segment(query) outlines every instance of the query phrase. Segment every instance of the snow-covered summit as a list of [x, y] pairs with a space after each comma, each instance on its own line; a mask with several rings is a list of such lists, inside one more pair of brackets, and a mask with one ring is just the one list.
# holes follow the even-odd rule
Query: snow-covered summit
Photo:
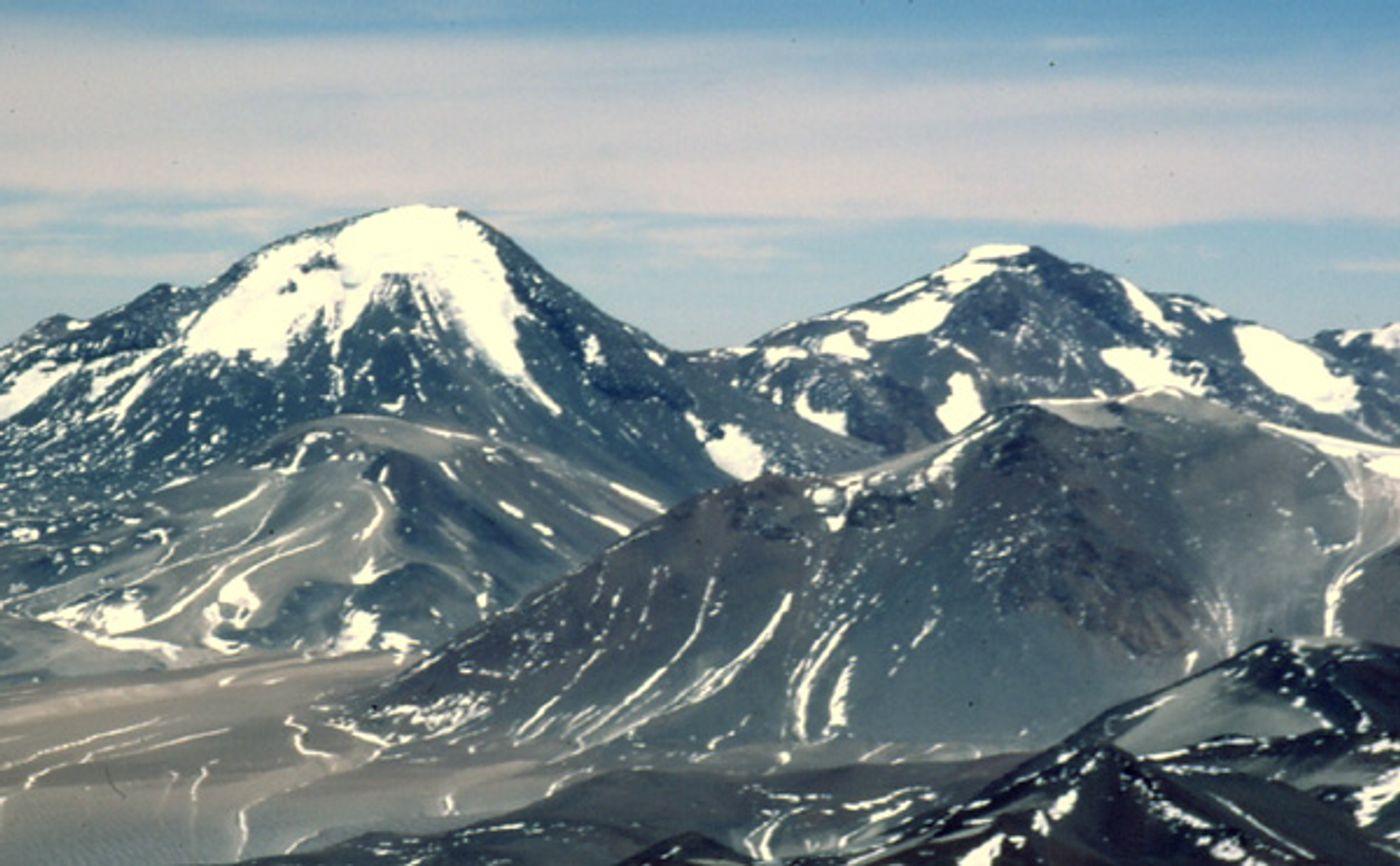
[[986, 261], [1010, 259], [1024, 255], [1032, 251], [1033, 247], [1021, 244], [999, 243], [988, 243], [975, 246], [969, 249], [961, 259], [965, 261]]
[[211, 304], [191, 317], [181, 342], [186, 350], [236, 358], [245, 353], [254, 360], [282, 363], [298, 340], [321, 327], [336, 357], [345, 333], [357, 324], [375, 301], [387, 301], [409, 282], [426, 313], [459, 332], [481, 358], [557, 414], [560, 407], [532, 380], [519, 347], [518, 320], [532, 317], [513, 292], [493, 231], [464, 211], [453, 208], [413, 205], [379, 211], [280, 241], [257, 252], [242, 264], [246, 271]]
[[[127, 304], [82, 322], [55, 316], [0, 351], [0, 506], [48, 514], [46, 502], [69, 496], [93, 505], [191, 476], [303, 423], [348, 414], [395, 417], [540, 449], [665, 500], [765, 468], [797, 470], [830, 454], [862, 454], [865, 446], [832, 437], [771, 405], [736, 391], [640, 331], [609, 316], [554, 276], [504, 234], [457, 208], [411, 205], [372, 212], [290, 235], [252, 252], [216, 278], [195, 286], [158, 285]], [[12, 527], [0, 516], [0, 534]]]
[[429, 276], [429, 291], [434, 299], [462, 310], [469, 299], [492, 301], [505, 287], [504, 271], [484, 226], [464, 213], [453, 209], [414, 205], [375, 212], [278, 241], [260, 250], [241, 263], [242, 276], [230, 283], [210, 306], [192, 317], [184, 342], [192, 351], [210, 351], [232, 358], [247, 350], [254, 359], [281, 362], [290, 351], [290, 335], [310, 329], [319, 320], [336, 340], [356, 321], [390, 276]]

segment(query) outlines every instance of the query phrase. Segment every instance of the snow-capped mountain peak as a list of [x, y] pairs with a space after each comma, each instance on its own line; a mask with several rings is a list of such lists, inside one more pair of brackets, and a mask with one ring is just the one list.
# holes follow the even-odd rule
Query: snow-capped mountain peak
[[1167, 387], [1216, 400], [1284, 424], [1377, 441], [1391, 441], [1396, 434], [1390, 391], [1400, 375], [1391, 345], [1400, 343], [1400, 326], [1363, 332], [1327, 332], [1305, 344], [1270, 328], [1239, 319], [1192, 296], [1150, 293], [1126, 278], [1061, 258], [1037, 246], [997, 243], [973, 247], [955, 261], [884, 293], [771, 331], [742, 350], [711, 355], [725, 376], [814, 424], [898, 452], [963, 430], [991, 407], [1048, 396], [1100, 396]]
[[[1033, 247], [1008, 244], [987, 244], [974, 247], [958, 259], [923, 277], [867, 302], [840, 309], [818, 319], [856, 323], [860, 328], [845, 331], [846, 336], [824, 343], [821, 351], [828, 354], [842, 354], [840, 348], [848, 342], [887, 342], [930, 333], [938, 329], [953, 309], [955, 298], [1005, 268], [1018, 267], [1017, 260], [1033, 252]], [[859, 352], [849, 351], [845, 354], [859, 356]]]
[[[553, 276], [503, 234], [459, 209], [412, 205], [372, 213], [291, 235], [251, 253], [214, 280], [192, 287], [161, 286], [86, 323], [51, 318], [0, 351], [0, 564], [0, 605], [21, 603], [36, 619], [113, 647], [157, 650], [170, 659], [189, 648], [231, 653], [268, 645], [348, 649], [432, 642], [583, 561], [662, 505], [736, 477], [864, 461], [869, 450], [808, 425], [713, 378], [639, 331], [610, 317]], [[634, 492], [620, 513], [599, 505], [622, 491]], [[314, 557], [332, 549], [339, 564], [323, 568]], [[511, 562], [473, 559], [477, 548]], [[402, 580], [421, 588], [411, 593], [390, 590]], [[423, 603], [406, 615], [403, 603], [411, 595]]]
[[214, 353], [232, 359], [246, 353], [254, 360], [280, 363], [288, 357], [295, 343], [320, 326], [337, 356], [343, 336], [376, 300], [383, 301], [409, 280], [429, 313], [441, 323], [454, 328], [469, 341], [479, 357], [558, 415], [559, 406], [532, 380], [518, 346], [517, 320], [533, 317], [514, 295], [490, 229], [463, 211], [451, 208], [414, 205], [383, 210], [276, 243], [254, 254], [244, 265], [247, 271], [206, 308], [192, 316], [182, 340], [185, 351]]

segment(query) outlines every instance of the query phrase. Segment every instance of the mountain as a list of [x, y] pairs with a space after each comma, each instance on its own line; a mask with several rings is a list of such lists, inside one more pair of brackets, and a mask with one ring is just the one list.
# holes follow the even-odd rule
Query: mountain
[[885, 842], [855, 856], [820, 861], [880, 864], [1043, 864], [1080, 863], [1209, 864], [1218, 862], [1389, 864], [1400, 858], [1400, 759], [1396, 736], [1400, 731], [1400, 649], [1376, 645], [1270, 641], [1169, 688], [1108, 711], [1065, 742], [1022, 765], [965, 802], [923, 814], [892, 830]]
[[[372, 647], [402, 651], [433, 645], [575, 568], [656, 511], [703, 490], [770, 471], [792, 475], [858, 468], [893, 452], [924, 447], [974, 422], [985, 410], [1052, 395], [1109, 394], [1165, 383], [1277, 422], [1368, 440], [1393, 441], [1397, 429], [1391, 330], [1325, 333], [1305, 346], [1186, 297], [1151, 296], [1126, 281], [1030, 247], [980, 246], [952, 265], [869, 301], [772, 332], [742, 351], [680, 354], [600, 312], [494, 229], [458, 209], [411, 206], [372, 213], [290, 236], [253, 253], [202, 287], [162, 286], [90, 322], [54, 317], [0, 351], [0, 611], [65, 627], [91, 645], [64, 657], [106, 667], [199, 663], [214, 654], [290, 649], [325, 653]], [[18, 652], [0, 663], [0, 674], [44, 676], [47, 656]]]
[[0, 351], [0, 592], [4, 609], [73, 628], [106, 647], [146, 653], [154, 663], [191, 662], [208, 654], [258, 648], [340, 649], [429, 645], [582, 563], [663, 504], [765, 470], [795, 472], [867, 461], [870, 449], [807, 424], [766, 402], [735, 391], [642, 333], [603, 314], [496, 231], [460, 210], [415, 205], [373, 213], [287, 237], [244, 258], [217, 279], [198, 287], [158, 286], [127, 305], [88, 321], [51, 318]]
[[871, 299], [774, 330], [741, 349], [712, 351], [703, 358], [754, 394], [773, 400], [818, 425], [883, 447], [888, 453], [909, 450], [960, 431], [990, 409], [1036, 398], [1116, 395], [1152, 387], [1172, 386], [1282, 424], [1375, 442], [1400, 443], [1400, 392], [1393, 353], [1381, 366], [1360, 357], [1361, 346], [1393, 346], [1393, 332], [1382, 330], [1340, 346], [1341, 337], [1300, 343], [1261, 325], [1239, 320], [1192, 296], [1150, 294], [1129, 281], [1082, 264], [1069, 263], [1037, 247], [1004, 245], [978, 246], [950, 265]]
[[414, 835], [371, 833], [323, 849], [308, 840], [302, 852], [257, 860], [258, 866], [307, 866], [318, 863], [352, 864], [424, 862], [492, 863], [501, 866], [552, 866], [563, 861], [573, 866], [611, 866], [621, 859], [628, 863], [686, 863], [698, 858], [728, 857], [737, 864], [769, 859], [772, 851], [787, 847], [823, 850], [870, 837], [870, 826], [885, 826], [894, 814], [938, 802], [959, 802], [1016, 763], [1004, 757], [971, 761], [854, 764], [833, 769], [782, 772], [757, 776], [734, 769], [679, 768], [613, 771], [562, 788], [530, 806], [443, 833]]
[[413, 205], [382, 211], [293, 235], [253, 253], [207, 284], [191, 288], [158, 286], [136, 300], [91, 321], [51, 318], [0, 354], [0, 409], [8, 423], [0, 431], [10, 500], [42, 474], [46, 490], [92, 489], [120, 491], [160, 484], [259, 443], [296, 423], [355, 412], [447, 421], [468, 432], [530, 444], [626, 475], [648, 475], [674, 497], [730, 478], [709, 456], [761, 463], [759, 443], [743, 432], [741, 412], [754, 412], [792, 441], [772, 444], [774, 467], [792, 468], [807, 432], [672, 369], [672, 354], [638, 330], [609, 318], [547, 272], [508, 239], [462, 210]]
[[[1400, 643], [1394, 605], [1400, 557], [1400, 463], [1390, 330], [1323, 333], [1304, 345], [1185, 297], [1152, 296], [1117, 278], [1028, 247], [986, 247], [893, 293], [770, 333], [745, 350], [676, 353], [594, 308], [493, 229], [460, 210], [416, 206], [372, 213], [282, 239], [199, 287], [162, 286], [94, 320], [49, 319], [0, 352], [0, 682], [0, 862], [134, 864], [281, 858], [281, 862], [741, 863], [795, 862], [1151, 862], [1147, 857], [1373, 862], [1396, 836], [1393, 652], [1341, 639]], [[1088, 714], [1146, 693], [1080, 730]], [[1221, 665], [1240, 646], [1284, 636]]]
[[1114, 704], [1270, 635], [1323, 633], [1400, 642], [1393, 618], [1369, 615], [1390, 590], [1352, 579], [1353, 566], [1400, 540], [1399, 451], [1286, 430], [1184, 394], [1165, 392], [1116, 400], [1052, 401], [1000, 410], [948, 442], [858, 472], [826, 478], [767, 478], [698, 496], [649, 523], [582, 570], [463, 635], [357, 706], [369, 729], [411, 752], [443, 743], [492, 756], [523, 748], [626, 753], [643, 748], [700, 758], [729, 748], [760, 747], [778, 761], [798, 750], [866, 750], [895, 742], [952, 752], [1041, 746], [1073, 728], [1081, 707]]
[[254, 861], [260, 866], [310, 866], [316, 864], [498, 863], [502, 866], [541, 866], [558, 862], [592, 864], [781, 862], [796, 866], [851, 866], [858, 864], [1214, 864], [1219, 862], [1389, 864], [1400, 854], [1400, 649], [1345, 641], [1272, 640], [1171, 685], [1109, 709], [1063, 741], [1030, 758], [1010, 754], [976, 760], [835, 766], [818, 771], [749, 774], [692, 769], [612, 772], [561, 789], [533, 806], [437, 835], [370, 834], [325, 849]]
[[[1367, 393], [1380, 395], [1387, 394], [1393, 398], [1400, 389], [1400, 321], [1380, 328], [1325, 331], [1313, 337], [1310, 343], [1320, 351], [1345, 363], [1360, 386]], [[1380, 404], [1389, 407], [1392, 417], [1399, 408], [1393, 399]]]
[[[512, 817], [523, 812], [567, 828], [536, 842], [585, 833], [600, 843], [599, 864], [692, 829], [756, 860], [763, 851], [816, 854], [847, 833], [876, 830], [955, 796], [943, 776], [854, 789], [880, 772], [839, 767], [1001, 759], [1055, 743], [1097, 709], [1146, 693], [1269, 635], [1325, 632], [1396, 642], [1395, 619], [1384, 615], [1390, 584], [1366, 579], [1399, 543], [1394, 450], [1285, 429], [1176, 392], [1111, 399], [1046, 401], [999, 410], [947, 442], [856, 472], [801, 478], [770, 476], [700, 494], [643, 524], [572, 575], [526, 595], [517, 606], [476, 624], [406, 671], [380, 652], [312, 662], [244, 654], [209, 666], [31, 686], [0, 706], [0, 780], [8, 824], [0, 855], [22, 861], [68, 837], [76, 857], [106, 847], [110, 864], [226, 860], [337, 845], [372, 831], [401, 833], [467, 853], [479, 839], [458, 829], [512, 824], [489, 838], [518, 852], [530, 847]], [[671, 800], [645, 783], [708, 791], [727, 819], [704, 824], [694, 808], [650, 821], [646, 835], [618, 833], [625, 816]], [[122, 793], [123, 810], [83, 806], [106, 773]], [[90, 829], [57, 828], [46, 816], [91, 813]], [[792, 773], [828, 774], [801, 790], [770, 782]], [[305, 442], [294, 435], [273, 452], [288, 466]], [[849, 812], [817, 797], [825, 796], [877, 802]], [[396, 426], [383, 437], [408, 450], [421, 447]], [[571, 800], [562, 792], [595, 783]]]
[[325, 707], [338, 707], [398, 666], [389, 653], [357, 653], [330, 658], [251, 655], [194, 667], [59, 679], [10, 687], [0, 693], [0, 795], [5, 797], [0, 862], [120, 866], [223, 861], [295, 853], [314, 862], [351, 863], [397, 851], [407, 863], [428, 855], [465, 859], [513, 858], [516, 863], [551, 864], [567, 849], [573, 864], [606, 866], [660, 840], [697, 829], [740, 851], [868, 837], [866, 828], [917, 808], [964, 798], [1020, 761], [1003, 755], [968, 761], [926, 759], [892, 750], [858, 766], [793, 763], [779, 772], [741, 752], [696, 764], [641, 756], [638, 765], [606, 769], [587, 754], [561, 760], [525, 746], [503, 765], [438, 740], [436, 751], [406, 755], [353, 721], [326, 717]]

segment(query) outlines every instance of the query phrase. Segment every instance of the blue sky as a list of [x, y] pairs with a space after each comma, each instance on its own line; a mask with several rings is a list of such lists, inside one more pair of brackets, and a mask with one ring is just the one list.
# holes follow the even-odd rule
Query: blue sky
[[161, 281], [200, 283], [261, 243], [311, 224], [387, 205], [419, 201], [461, 205], [494, 223], [602, 307], [683, 348], [741, 342], [772, 326], [889, 288], [984, 241], [1030, 242], [1129, 276], [1149, 290], [1192, 293], [1297, 335], [1400, 319], [1400, 7], [1393, 3], [740, 3], [118, 2], [0, 3], [0, 340], [57, 311], [88, 316]]

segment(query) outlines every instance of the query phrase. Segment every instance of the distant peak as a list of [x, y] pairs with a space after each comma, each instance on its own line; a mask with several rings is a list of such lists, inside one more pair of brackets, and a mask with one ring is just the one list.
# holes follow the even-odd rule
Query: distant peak
[[518, 324], [535, 316], [517, 296], [493, 230], [461, 209], [418, 204], [379, 210], [290, 237], [260, 250], [208, 306], [192, 316], [183, 336], [184, 348], [192, 354], [215, 354], [234, 361], [246, 355], [255, 361], [282, 364], [297, 345], [319, 333], [337, 359], [345, 336], [376, 305], [389, 303], [406, 281], [413, 284], [424, 321], [452, 326], [472, 344], [477, 357], [520, 385], [555, 415], [562, 411], [532, 379], [519, 346]]
[[1375, 329], [1362, 329], [1342, 331], [1337, 342], [1340, 346], [1345, 347], [1359, 339], [1376, 348], [1400, 353], [1400, 320]]

